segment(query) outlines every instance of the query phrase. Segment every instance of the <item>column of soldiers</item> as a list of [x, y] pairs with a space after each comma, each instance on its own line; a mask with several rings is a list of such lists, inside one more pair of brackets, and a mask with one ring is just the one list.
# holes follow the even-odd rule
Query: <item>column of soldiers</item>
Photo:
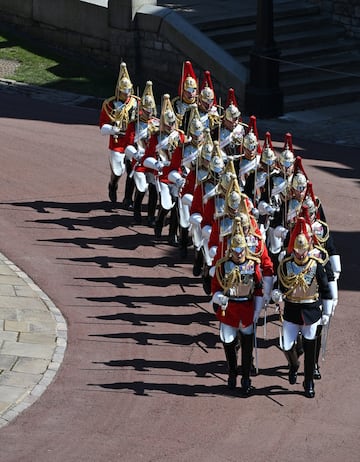
[[[337, 304], [337, 281], [341, 272], [341, 264], [319, 199], [314, 193], [313, 188], [299, 156], [295, 156], [290, 132], [285, 135], [283, 149], [275, 153], [270, 132], [266, 133], [261, 146], [254, 115], [245, 123], [242, 119], [234, 91], [230, 87], [224, 107], [218, 105], [210, 73], [206, 71], [200, 86], [190, 61], [183, 64], [177, 95], [172, 101], [169, 94], [162, 95], [161, 109], [158, 117], [151, 81], [147, 82], [141, 97], [135, 96], [126, 65], [122, 63], [114, 97], [104, 100], [100, 118], [101, 133], [110, 137], [109, 147], [110, 177], [108, 188], [110, 202], [117, 203], [117, 183], [122, 175], [126, 176], [124, 206], [134, 212], [134, 224], [142, 224], [142, 210], [147, 209], [147, 224], [154, 229], [156, 240], [161, 240], [166, 226], [168, 244], [180, 247], [180, 258], [187, 258], [189, 249], [193, 249], [193, 275], [201, 278], [204, 291], [209, 295], [217, 319], [228, 368], [228, 387], [232, 390], [237, 387], [238, 358], [241, 354], [241, 393], [246, 397], [252, 393], [251, 373], [256, 345], [256, 325], [263, 307], [283, 303], [281, 346], [289, 365], [288, 380], [291, 385], [297, 382], [300, 355], [304, 354], [304, 376], [303, 385], [305, 396], [312, 399], [315, 395], [314, 380], [320, 379], [319, 358], [321, 346], [324, 352], [327, 330]], [[147, 208], [142, 204], [146, 193], [148, 198]]]

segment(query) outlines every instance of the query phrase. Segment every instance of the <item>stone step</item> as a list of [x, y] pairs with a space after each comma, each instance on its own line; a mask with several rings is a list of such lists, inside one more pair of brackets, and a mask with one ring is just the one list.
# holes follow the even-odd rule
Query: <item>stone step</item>
[[351, 86], [342, 87], [332, 90], [331, 94], [327, 91], [309, 91], [305, 93], [301, 93], [287, 96], [284, 100], [284, 108], [285, 112], [290, 112], [308, 109], [316, 107], [329, 106], [347, 103], [347, 102], [360, 101], [360, 85], [351, 85]]

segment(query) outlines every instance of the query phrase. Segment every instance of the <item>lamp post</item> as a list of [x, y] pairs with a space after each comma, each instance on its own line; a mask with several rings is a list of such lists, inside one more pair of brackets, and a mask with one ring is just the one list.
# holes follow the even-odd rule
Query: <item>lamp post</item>
[[255, 115], [260, 118], [269, 118], [276, 117], [283, 114], [283, 95], [279, 85], [279, 64], [278, 60], [280, 53], [274, 40], [273, 31], [273, 0], [257, 0], [256, 38], [254, 47], [250, 53], [250, 68], [249, 81], [246, 87], [245, 94], [245, 109], [246, 113]]

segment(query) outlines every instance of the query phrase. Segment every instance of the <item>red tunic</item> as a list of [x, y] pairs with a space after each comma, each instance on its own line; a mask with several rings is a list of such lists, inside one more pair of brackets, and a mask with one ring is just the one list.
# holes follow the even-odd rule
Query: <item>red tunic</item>
[[[254, 309], [254, 297], [250, 300], [246, 301], [239, 301], [229, 300], [226, 310], [223, 310], [219, 307], [216, 312], [216, 316], [219, 321], [233, 327], [238, 328], [241, 323], [244, 328], [252, 324], [253, 323]], [[252, 296], [262, 296], [262, 291], [259, 287], [261, 282], [261, 272], [259, 264], [255, 263], [254, 281], [256, 287]], [[212, 293], [223, 290], [216, 275], [212, 278]]]

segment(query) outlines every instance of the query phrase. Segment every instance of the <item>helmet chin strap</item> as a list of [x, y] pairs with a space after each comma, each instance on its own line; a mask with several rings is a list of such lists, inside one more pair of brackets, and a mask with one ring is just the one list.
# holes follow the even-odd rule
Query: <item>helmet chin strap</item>
[[309, 253], [307, 252], [306, 256], [305, 256], [302, 258], [298, 258], [296, 255], [296, 253], [294, 253], [294, 260], [296, 264], [301, 265], [301, 266], [306, 264], [309, 260]]

